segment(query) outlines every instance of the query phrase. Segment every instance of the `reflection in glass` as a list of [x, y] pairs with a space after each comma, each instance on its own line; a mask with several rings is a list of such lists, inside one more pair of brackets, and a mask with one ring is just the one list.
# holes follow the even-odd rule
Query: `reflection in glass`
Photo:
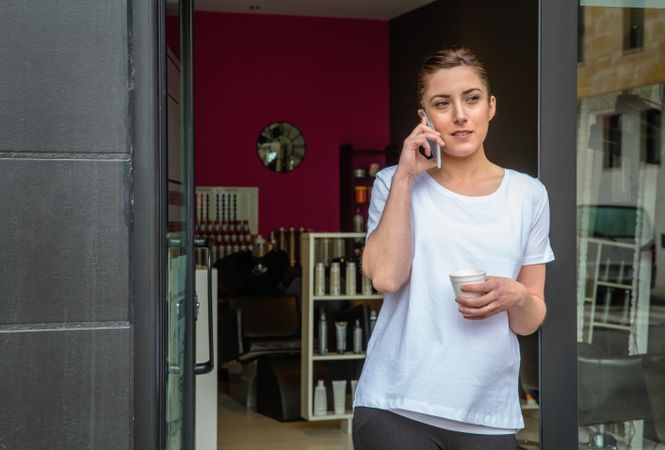
[[[577, 304], [578, 308], [578, 415], [580, 448], [615, 448], [620, 449], [665, 448], [665, 350], [665, 260], [663, 256], [665, 233], [665, 202], [657, 201], [665, 195], [665, 173], [661, 164], [665, 70], [665, 9], [655, 9], [587, 6], [580, 10], [584, 15], [580, 36], [585, 59], [578, 67], [577, 221], [578, 274]], [[624, 51], [639, 48], [637, 52]]]
[[263, 130], [258, 139], [257, 146], [257, 150], [259, 158], [265, 166], [276, 172], [287, 172], [293, 170], [301, 163], [304, 158], [305, 150], [305, 141], [303, 136], [297, 127], [287, 122], [274, 122], [269, 125]]
[[181, 450], [186, 446], [184, 432], [185, 406], [185, 383], [187, 362], [185, 357], [186, 333], [186, 301], [188, 266], [188, 250], [190, 233], [187, 223], [187, 200], [189, 196], [187, 185], [187, 159], [183, 113], [184, 109], [183, 104], [184, 99], [182, 86], [183, 78], [181, 70], [181, 30], [180, 1], [167, 2], [167, 11], [165, 36], [166, 42], [167, 124], [167, 176], [168, 180], [167, 235], [166, 308], [166, 364], [165, 427], [165, 450]]

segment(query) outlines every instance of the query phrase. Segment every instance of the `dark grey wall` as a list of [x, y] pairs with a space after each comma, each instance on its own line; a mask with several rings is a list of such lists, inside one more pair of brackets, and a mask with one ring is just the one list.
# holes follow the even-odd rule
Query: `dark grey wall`
[[74, 0], [59, 3], [48, 0], [3, 0], [0, 4], [0, 175], [0, 231], [3, 260], [0, 270], [0, 447], [15, 449], [128, 449], [132, 447], [133, 384], [132, 269], [132, 160], [129, 10], [126, 0], [104, 1]]
[[538, 87], [538, 1], [507, 2], [492, 0], [475, 0], [470, 2], [437, 1], [390, 21], [390, 144], [400, 145], [419, 121], [417, 114], [417, 74], [426, 57], [435, 51], [453, 45], [469, 47], [487, 67], [492, 90], [497, 99], [497, 113], [491, 124], [485, 146], [488, 157], [498, 164], [536, 175], [538, 154], [537, 141], [538, 111], [537, 105]]

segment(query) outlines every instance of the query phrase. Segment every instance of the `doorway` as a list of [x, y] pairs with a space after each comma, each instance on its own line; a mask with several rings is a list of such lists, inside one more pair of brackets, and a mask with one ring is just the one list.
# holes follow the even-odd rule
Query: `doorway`
[[[475, 50], [495, 67], [514, 62], [526, 73], [521, 101], [508, 94], [513, 87], [502, 79], [509, 80], [512, 74], [489, 68], [499, 79], [496, 88], [504, 111], [496, 122], [494, 149], [504, 147], [511, 137], [507, 130], [516, 122], [527, 124], [523, 145], [514, 146], [517, 150], [493, 154], [500, 163], [518, 168], [534, 175], [538, 175], [537, 133], [538, 13], [534, 4], [529, 11], [522, 5], [509, 11], [482, 1], [459, 7], [455, 15], [439, 1], [389, 20], [301, 16], [294, 12], [284, 15], [248, 8], [243, 12], [215, 12], [198, 9], [196, 14], [194, 76], [195, 88], [196, 186], [231, 188], [257, 186], [261, 218], [257, 230], [265, 239], [281, 227], [322, 231], [339, 231], [339, 198], [338, 153], [340, 144], [351, 144], [359, 148], [385, 149], [389, 144], [403, 140], [403, 131], [417, 120], [406, 92], [415, 92], [415, 74], [424, 56], [439, 47], [461, 42]], [[262, 132], [277, 122], [288, 122], [300, 130], [307, 144], [302, 164], [285, 173], [275, 172], [261, 162], [257, 142]], [[461, 29], [455, 17], [473, 13], [484, 26], [521, 49], [519, 57], [511, 60], [511, 51], [498, 51], [475, 31]], [[539, 389], [537, 380], [526, 388], [532, 398], [525, 397], [525, 415], [531, 426], [526, 440], [538, 442], [539, 408], [533, 397]], [[521, 30], [511, 32], [505, 24], [501, 28], [490, 18], [503, 16], [520, 17]], [[397, 67], [396, 61], [412, 69], [412, 79]], [[530, 360], [537, 366], [537, 344]], [[220, 448], [225, 448], [223, 431], [219, 436]], [[220, 212], [231, 206], [214, 203]]]

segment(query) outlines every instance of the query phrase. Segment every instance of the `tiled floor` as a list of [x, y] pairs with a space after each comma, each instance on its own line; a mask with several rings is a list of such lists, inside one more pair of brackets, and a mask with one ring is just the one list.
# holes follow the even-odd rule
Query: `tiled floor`
[[346, 450], [353, 449], [351, 436], [341, 431], [339, 427], [339, 421], [325, 422], [308, 422], [304, 421], [283, 423], [257, 413], [242, 406], [225, 394], [220, 394], [219, 407], [218, 449], [223, 450]]
[[[283, 423], [247, 409], [233, 400], [228, 395], [220, 393], [219, 404], [219, 418], [218, 449], [225, 450], [347, 450], [353, 450], [351, 436], [340, 430], [339, 421], [323, 422], [308, 422], [304, 421]], [[538, 409], [525, 410], [525, 417], [526, 427], [518, 437], [522, 439], [538, 440]]]

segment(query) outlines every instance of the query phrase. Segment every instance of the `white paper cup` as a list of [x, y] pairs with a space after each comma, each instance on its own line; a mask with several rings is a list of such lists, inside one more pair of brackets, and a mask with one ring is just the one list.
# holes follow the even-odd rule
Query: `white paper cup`
[[484, 270], [476, 269], [471, 269], [469, 270], [465, 270], [452, 273], [449, 276], [456, 296], [469, 298], [478, 297], [483, 294], [479, 292], [465, 292], [461, 291], [461, 286], [467, 284], [473, 284], [485, 281], [486, 277], [486, 273]]

